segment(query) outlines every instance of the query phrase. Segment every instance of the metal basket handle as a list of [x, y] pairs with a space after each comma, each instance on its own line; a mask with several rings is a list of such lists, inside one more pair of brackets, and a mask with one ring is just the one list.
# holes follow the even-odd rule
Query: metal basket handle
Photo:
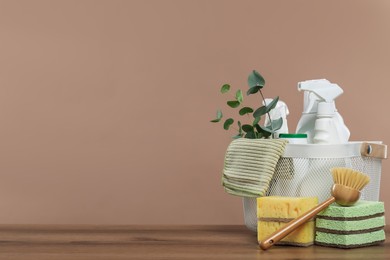
[[387, 159], [387, 145], [375, 143], [363, 142], [361, 146], [361, 154], [362, 156], [371, 157], [379, 159]]

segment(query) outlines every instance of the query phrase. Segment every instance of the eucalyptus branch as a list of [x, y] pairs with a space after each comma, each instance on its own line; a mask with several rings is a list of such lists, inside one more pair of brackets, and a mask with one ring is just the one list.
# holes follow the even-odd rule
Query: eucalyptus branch
[[[264, 105], [267, 106], [266, 101], [265, 103], [265, 99], [261, 90], [260, 88], [259, 93], [260, 93], [263, 100]], [[273, 131], [272, 121], [270, 115], [270, 114], [271, 113], [267, 112], [268, 117], [270, 122], [271, 122], [271, 130]]]
[[[270, 114], [270, 110], [274, 109], [278, 101], [279, 97], [275, 97], [270, 104], [266, 104], [266, 101], [261, 90], [265, 84], [265, 79], [256, 71], [254, 69], [248, 77], [248, 84], [249, 88], [246, 92], [247, 95], [252, 95], [259, 91], [264, 104], [256, 109], [247, 106], [243, 106], [243, 93], [241, 89], [237, 90], [235, 95], [232, 100], [227, 101], [227, 105], [232, 108], [239, 108], [238, 114], [243, 117], [246, 113], [248, 120], [251, 114], [254, 118], [254, 122], [242, 125], [241, 122], [230, 118], [224, 120], [223, 127], [225, 130], [229, 130], [230, 126], [235, 122], [237, 122], [238, 129], [235, 127], [232, 128], [239, 131], [237, 135], [232, 138], [237, 138], [242, 137], [251, 139], [264, 138], [274, 138], [274, 131], [280, 129], [282, 125], [283, 120], [276, 120], [273, 122]], [[216, 123], [220, 122], [223, 116], [222, 111], [218, 109], [216, 118], [210, 121]], [[259, 125], [259, 122], [263, 116], [269, 119], [271, 125], [263, 126]], [[224, 84], [219, 91], [223, 94], [229, 92], [230, 88], [230, 84]]]

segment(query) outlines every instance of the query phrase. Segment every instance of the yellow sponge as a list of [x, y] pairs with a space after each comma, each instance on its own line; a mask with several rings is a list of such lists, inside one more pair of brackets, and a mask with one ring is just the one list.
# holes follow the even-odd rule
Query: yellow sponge
[[[258, 241], [260, 242], [271, 234], [285, 225], [290, 221], [301, 215], [318, 204], [318, 199], [315, 197], [286, 197], [271, 196], [267, 197], [261, 197], [257, 199], [258, 234]], [[277, 243], [278, 244], [285, 244], [301, 246], [308, 246], [313, 244], [314, 238], [314, 221], [309, 221]]]

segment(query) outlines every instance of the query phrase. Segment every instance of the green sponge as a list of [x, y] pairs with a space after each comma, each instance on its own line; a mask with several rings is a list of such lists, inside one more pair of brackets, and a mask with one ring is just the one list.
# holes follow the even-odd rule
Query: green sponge
[[348, 207], [341, 206], [335, 203], [331, 205], [326, 209], [317, 215], [316, 224], [316, 232], [315, 243], [319, 245], [346, 248], [351, 248], [360, 247], [377, 244], [383, 242], [385, 239], [385, 233], [383, 229], [385, 224], [384, 211], [384, 202], [358, 201], [354, 206]]
[[325, 217], [338, 218], [366, 218], [373, 215], [384, 215], [384, 202], [364, 201], [361, 200], [357, 202], [351, 207], [347, 207], [341, 206], [336, 203], [334, 203], [326, 209], [317, 215], [320, 218], [327, 218]]
[[325, 246], [337, 247], [342, 248], [354, 248], [375, 245], [385, 241], [385, 233], [383, 229], [374, 232], [364, 233], [344, 235], [321, 232], [316, 232], [316, 237], [315, 244]]
[[349, 220], [339, 221], [330, 221], [329, 219], [325, 219], [317, 218], [316, 223], [316, 227], [317, 229], [326, 230], [332, 230], [339, 231], [339, 233], [354, 233], [351, 231], [355, 231], [360, 234], [362, 230], [370, 230], [379, 228], [383, 228], [385, 221], [384, 215], [379, 217], [376, 217], [367, 219], [359, 220], [355, 220], [347, 221]]

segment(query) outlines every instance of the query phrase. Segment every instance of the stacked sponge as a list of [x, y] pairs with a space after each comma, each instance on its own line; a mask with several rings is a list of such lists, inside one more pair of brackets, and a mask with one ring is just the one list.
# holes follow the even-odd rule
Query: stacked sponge
[[358, 201], [353, 207], [343, 207], [335, 203], [331, 205], [326, 209], [317, 215], [316, 224], [316, 231], [315, 244], [326, 246], [344, 248], [353, 248], [379, 244], [385, 241], [385, 233], [383, 229], [385, 224], [384, 211], [384, 202], [364, 201]]
[[[292, 220], [296, 218], [315, 206], [317, 205], [318, 201], [316, 197], [288, 197], [270, 196], [268, 197], [261, 197], [257, 199], [258, 234], [258, 239], [259, 243], [274, 232], [278, 230]], [[283, 244], [299, 246], [308, 246], [313, 244], [314, 240], [314, 221], [309, 221], [277, 243], [278, 244]]]

